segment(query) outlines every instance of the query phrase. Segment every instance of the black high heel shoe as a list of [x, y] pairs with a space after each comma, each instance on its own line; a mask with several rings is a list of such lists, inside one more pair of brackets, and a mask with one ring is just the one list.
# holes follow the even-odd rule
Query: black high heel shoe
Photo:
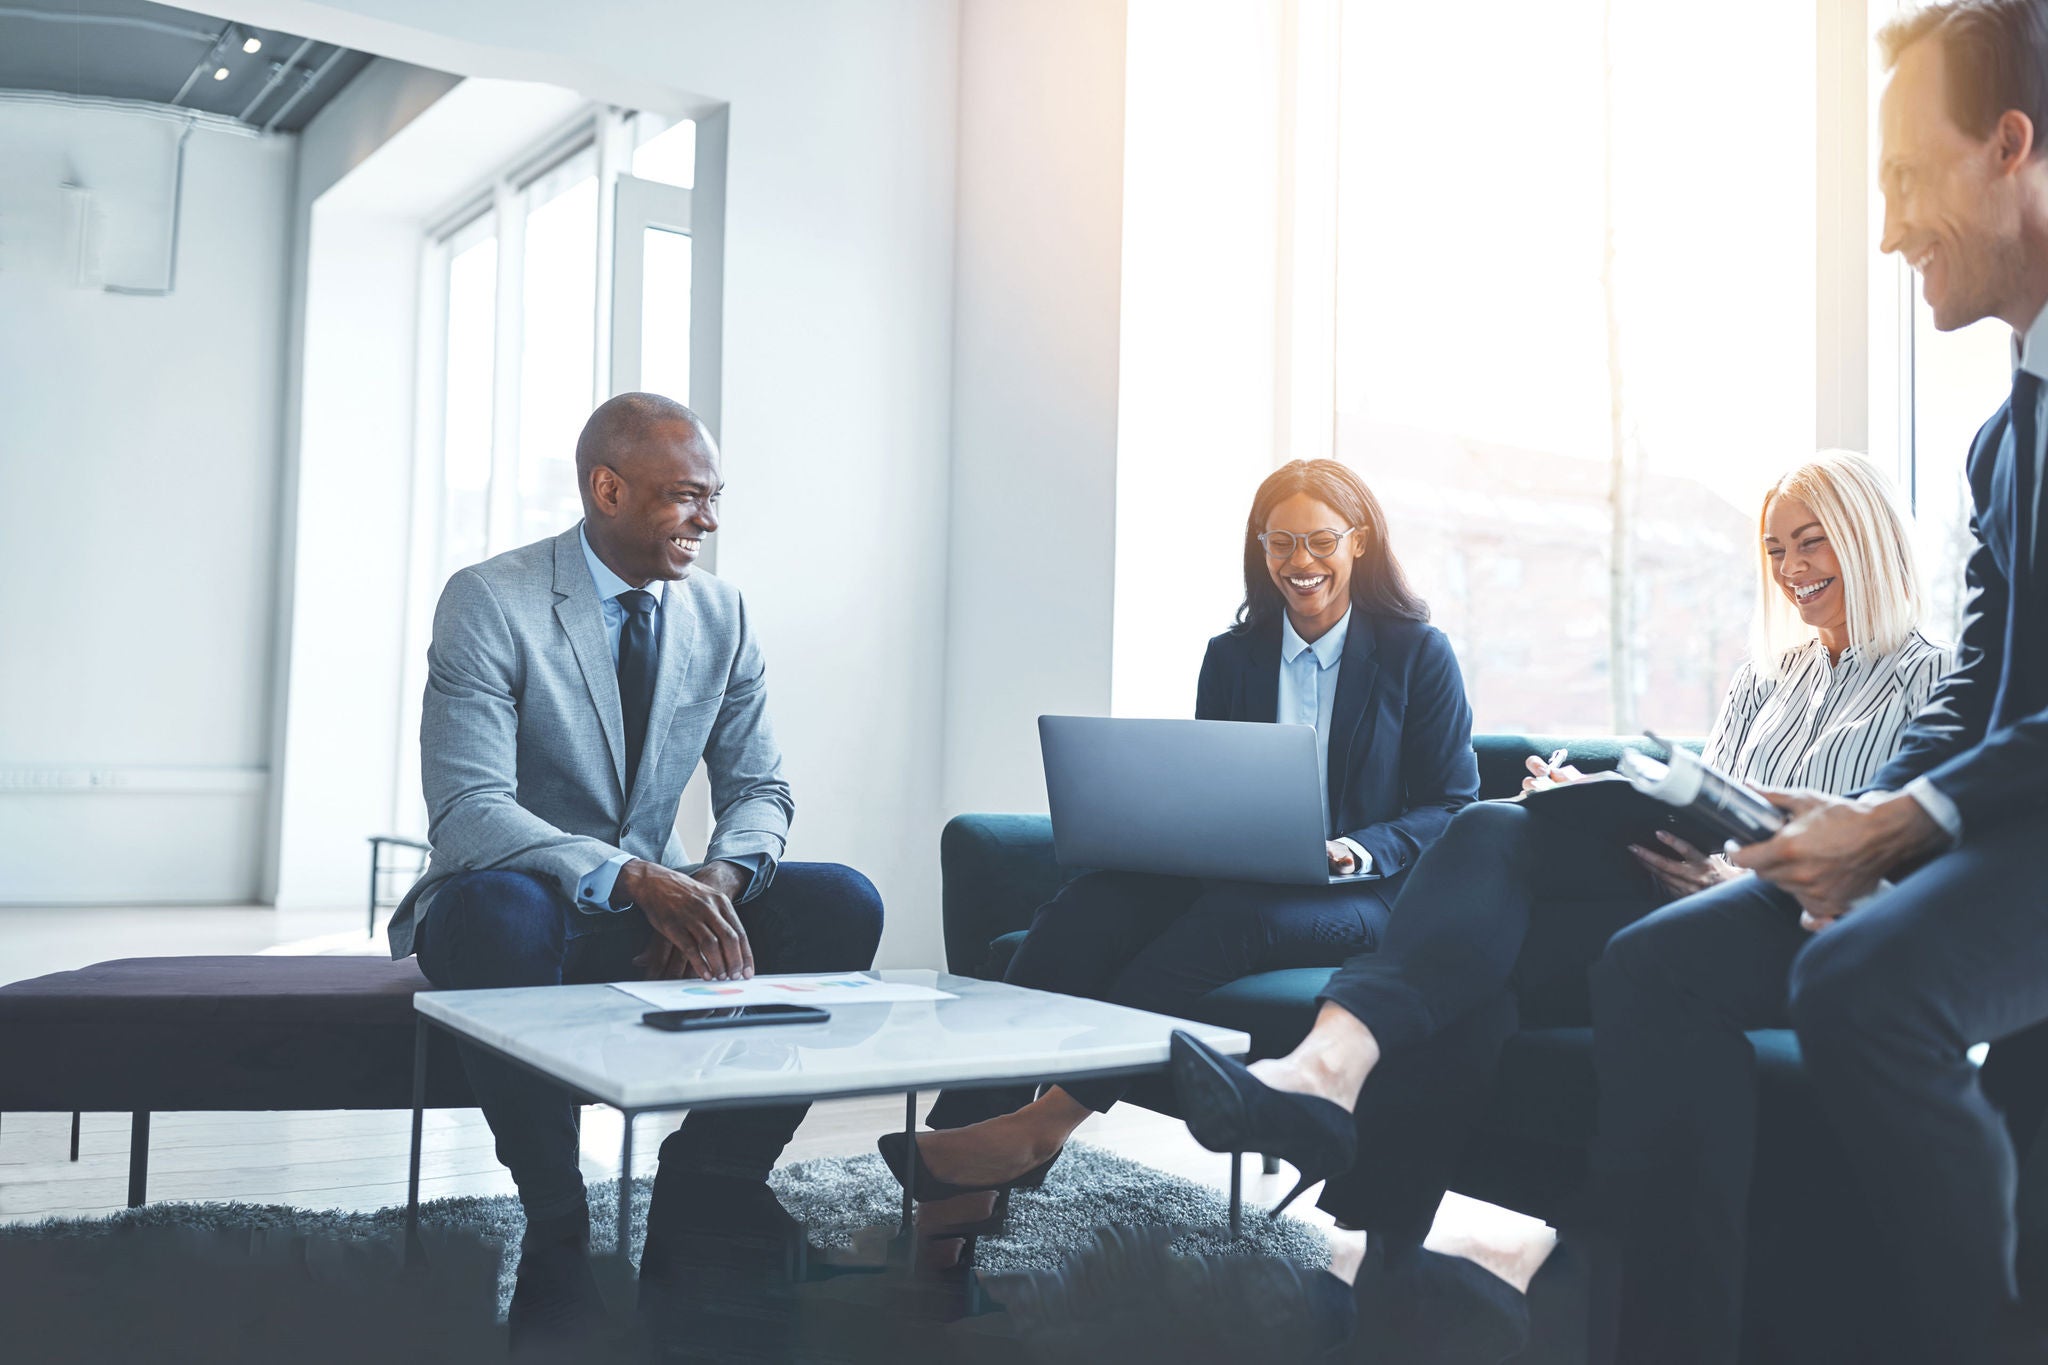
[[1356, 1134], [1353, 1116], [1336, 1103], [1316, 1097], [1276, 1090], [1259, 1081], [1247, 1068], [1182, 1031], [1174, 1031], [1170, 1042], [1171, 1073], [1179, 1106], [1191, 1134], [1207, 1149], [1221, 1153], [1259, 1152], [1290, 1162], [1300, 1173], [1299, 1183], [1267, 1215], [1275, 1219], [1310, 1186], [1346, 1171], [1356, 1159]]
[[1013, 1189], [1033, 1189], [1041, 1186], [1062, 1152], [1056, 1152], [1040, 1164], [1009, 1180], [984, 1184], [964, 1185], [941, 1180], [930, 1172], [912, 1135], [901, 1131], [894, 1131], [877, 1138], [877, 1149], [891, 1172], [918, 1202], [936, 1202], [971, 1193], [995, 1192], [999, 1195], [998, 1214], [1006, 1210], [1008, 1196]]

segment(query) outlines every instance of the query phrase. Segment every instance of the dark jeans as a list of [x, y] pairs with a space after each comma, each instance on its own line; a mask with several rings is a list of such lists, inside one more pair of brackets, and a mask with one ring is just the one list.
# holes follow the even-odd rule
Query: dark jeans
[[[1283, 968], [1329, 966], [1376, 943], [1387, 918], [1386, 904], [1371, 882], [1334, 886], [1267, 886], [1122, 872], [1097, 872], [1078, 877], [1041, 908], [1003, 978], [1009, 983], [1187, 1018], [1209, 991], [1246, 976]], [[961, 1126], [1015, 1110], [1033, 1098], [1029, 1087], [943, 1091], [927, 1120], [935, 1129]], [[1062, 1086], [1076, 1100], [1099, 1113], [1112, 1107], [1128, 1089], [1125, 1079], [1081, 1080]]]
[[1318, 1203], [1342, 1222], [1367, 1229], [1394, 1249], [1421, 1245], [1491, 1091], [1502, 1046], [1523, 1024], [1564, 1025], [1586, 1020], [1585, 972], [1614, 930], [1652, 910], [1662, 898], [1647, 874], [1625, 851], [1514, 804], [1488, 801], [1466, 806], [1408, 872], [1378, 951], [1348, 960], [1319, 997], [1345, 1009], [1370, 1028], [1383, 1053], [1355, 1108], [1362, 1157], [1352, 1170], [1328, 1182]]
[[[435, 890], [415, 946], [421, 970], [438, 989], [472, 989], [629, 981], [643, 976], [633, 963], [653, 932], [640, 912], [583, 912], [533, 876], [507, 871], [460, 873]], [[857, 971], [873, 963], [884, 917], [878, 893], [862, 874], [839, 865], [784, 863], [767, 889], [738, 909], [752, 946], [757, 973]], [[485, 1051], [460, 1048], [466, 1074], [494, 1135], [498, 1158], [511, 1172], [530, 1222], [555, 1219], [585, 1207], [574, 1107], [562, 1090]], [[809, 1107], [797, 1104], [691, 1114], [661, 1147], [661, 1160], [719, 1173], [764, 1180]]]
[[1817, 936], [1802, 931], [1793, 899], [1767, 883], [1747, 879], [1678, 901], [1616, 936], [1592, 973], [1604, 1202], [1616, 1218], [1621, 1279], [1618, 1360], [1727, 1363], [1739, 1357], [1746, 1224], [1757, 1111], [1756, 1057], [1743, 1031], [1788, 1023], [1796, 1029], [1814, 1093], [1865, 1196], [1918, 1338], [1899, 1342], [1899, 1359], [1972, 1365], [1988, 1358], [1990, 1332], [2016, 1305], [2014, 1136], [1966, 1054], [1979, 1041], [1994, 1043], [1990, 1077], [2004, 1043], [2029, 1049], [2039, 1034], [2015, 1037], [2048, 1019], [2048, 897], [2039, 876], [2039, 820], [2019, 816], [1927, 864]]

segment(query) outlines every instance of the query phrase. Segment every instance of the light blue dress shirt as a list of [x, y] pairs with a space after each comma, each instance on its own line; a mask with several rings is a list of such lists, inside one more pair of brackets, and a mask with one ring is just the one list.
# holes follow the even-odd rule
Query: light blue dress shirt
[[[1330, 732], [1345, 642], [1348, 636], [1349, 611], [1340, 621], [1312, 644], [1304, 640], [1286, 617], [1282, 617], [1281, 658], [1276, 719], [1279, 723], [1313, 726], [1316, 738], [1317, 761], [1326, 837], [1330, 826], [1328, 769]], [[1371, 855], [1353, 840], [1342, 838], [1337, 840], [1354, 853], [1360, 873], [1371, 869]]]
[[[621, 632], [628, 611], [616, 598], [636, 588], [619, 577], [593, 551], [584, 528], [579, 525], [579, 541], [597, 593], [614, 670], [618, 663]], [[580, 909], [609, 912], [631, 907], [613, 907], [610, 902], [619, 872], [634, 856], [623, 852], [592, 870], [579, 881], [577, 899]], [[741, 900], [749, 899], [759, 887], [764, 860], [763, 855], [755, 854], [730, 860], [749, 875]], [[651, 616], [654, 638], [660, 640], [668, 585], [657, 581], [645, 586], [655, 599], [655, 609]]]

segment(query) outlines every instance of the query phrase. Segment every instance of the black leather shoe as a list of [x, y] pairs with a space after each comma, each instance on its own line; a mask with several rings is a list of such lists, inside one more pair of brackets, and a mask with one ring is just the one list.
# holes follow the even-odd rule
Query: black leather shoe
[[588, 1212], [547, 1225], [530, 1226], [524, 1238], [507, 1320], [510, 1347], [514, 1357], [552, 1356], [598, 1338], [605, 1323], [605, 1307], [588, 1255]]
[[1040, 1164], [1009, 1180], [982, 1184], [966, 1185], [945, 1181], [933, 1175], [923, 1161], [919, 1147], [911, 1134], [895, 1130], [877, 1139], [877, 1148], [885, 1163], [900, 1184], [911, 1190], [914, 1199], [920, 1202], [936, 1202], [968, 1194], [993, 1192], [1005, 1197], [1012, 1189], [1031, 1189], [1040, 1187], [1062, 1153], [1057, 1152]]
[[643, 1283], [651, 1274], [686, 1273], [709, 1265], [786, 1281], [803, 1278], [809, 1250], [802, 1225], [784, 1209], [766, 1182], [687, 1169], [666, 1161], [659, 1167], [650, 1199], [641, 1263]]
[[1300, 1173], [1299, 1183], [1268, 1215], [1275, 1218], [1308, 1188], [1348, 1169], [1356, 1158], [1356, 1133], [1353, 1116], [1337, 1104], [1315, 1097], [1275, 1090], [1254, 1077], [1247, 1068], [1180, 1030], [1171, 1036], [1171, 1073], [1178, 1103], [1191, 1134], [1207, 1149], [1222, 1153], [1260, 1152], [1291, 1163]]

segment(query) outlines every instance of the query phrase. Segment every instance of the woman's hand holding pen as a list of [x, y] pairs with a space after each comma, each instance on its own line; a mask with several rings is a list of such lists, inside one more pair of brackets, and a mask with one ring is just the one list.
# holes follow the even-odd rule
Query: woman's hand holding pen
[[1564, 766], [1569, 751], [1561, 748], [1552, 754], [1547, 762], [1533, 754], [1525, 761], [1531, 776], [1523, 778], [1522, 787], [1523, 791], [1531, 791], [1580, 779], [1585, 775], [1574, 767]]

